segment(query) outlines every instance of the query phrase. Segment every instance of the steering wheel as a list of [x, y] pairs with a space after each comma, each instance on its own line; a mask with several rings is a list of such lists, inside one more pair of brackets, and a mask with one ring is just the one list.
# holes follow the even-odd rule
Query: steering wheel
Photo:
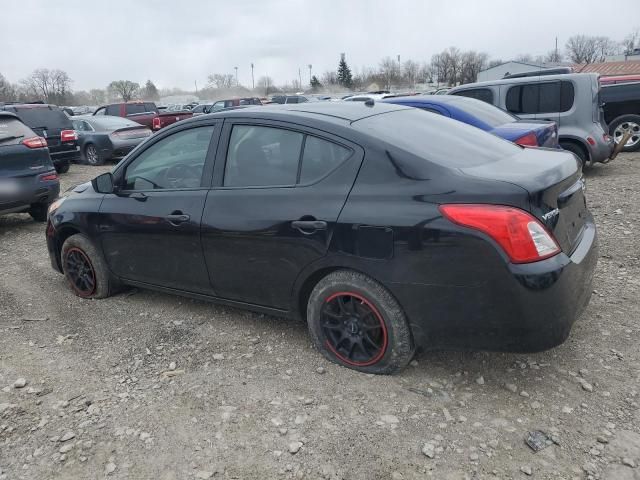
[[190, 185], [191, 181], [196, 181], [199, 183], [201, 175], [201, 171], [198, 167], [182, 164], [176, 164], [166, 169], [163, 176], [165, 185], [170, 188], [176, 188], [193, 187], [197, 185]]

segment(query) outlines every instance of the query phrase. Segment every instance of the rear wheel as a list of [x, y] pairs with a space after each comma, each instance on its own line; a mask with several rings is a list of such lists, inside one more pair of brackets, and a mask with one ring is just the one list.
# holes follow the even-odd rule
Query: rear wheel
[[67, 161], [63, 163], [58, 163], [55, 167], [56, 172], [61, 174], [66, 173], [68, 172], [70, 167], [70, 163]]
[[580, 160], [582, 164], [583, 168], [588, 166], [588, 162], [589, 158], [586, 152], [583, 148], [576, 144], [568, 142], [561, 142], [562, 149], [569, 151], [575, 154]]
[[92, 165], [97, 166], [104, 164], [104, 158], [101, 154], [97, 147], [93, 144], [88, 144], [85, 148], [85, 158], [88, 164]]
[[628, 152], [636, 151], [640, 149], [640, 115], [624, 115], [613, 120], [609, 127], [610, 133], [617, 145], [625, 135], [627, 133], [631, 134], [621, 151]]
[[346, 270], [331, 273], [322, 279], [313, 290], [308, 301], [307, 315], [310, 334], [317, 349], [329, 360], [344, 366], [367, 373], [386, 374], [394, 373], [408, 364], [414, 353], [413, 341], [407, 320], [399, 304], [387, 289], [369, 277], [360, 273]]
[[35, 221], [40, 222], [44, 222], [47, 220], [48, 204], [46, 203], [37, 203], [31, 205], [28, 213]]
[[81, 234], [75, 234], [66, 239], [62, 247], [61, 256], [63, 272], [71, 288], [75, 294], [83, 298], [105, 298], [116, 292], [117, 282], [110, 274], [102, 255], [88, 238]]

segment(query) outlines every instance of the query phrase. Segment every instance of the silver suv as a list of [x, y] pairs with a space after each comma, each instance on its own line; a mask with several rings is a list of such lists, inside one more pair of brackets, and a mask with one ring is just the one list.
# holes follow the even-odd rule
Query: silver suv
[[554, 121], [558, 124], [559, 143], [565, 149], [574, 153], [585, 165], [590, 166], [597, 162], [607, 162], [612, 153], [614, 142], [605, 130], [600, 98], [600, 88], [597, 73], [569, 73], [568, 74], [546, 75], [531, 74], [499, 80], [467, 84], [452, 88], [448, 94], [465, 96], [480, 99], [512, 113], [523, 119]]

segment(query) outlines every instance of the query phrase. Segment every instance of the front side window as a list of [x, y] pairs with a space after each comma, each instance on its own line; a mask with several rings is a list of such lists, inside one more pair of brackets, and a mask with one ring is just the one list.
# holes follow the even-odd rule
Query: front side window
[[215, 126], [205, 126], [177, 132], [161, 140], [145, 150], [127, 166], [124, 181], [124, 190], [145, 190], [195, 188], [200, 187], [207, 153]]
[[223, 109], [225, 107], [225, 103], [224, 101], [220, 101], [215, 103], [214, 103], [211, 109], [211, 111], [215, 111]]
[[107, 115], [116, 116], [120, 116], [120, 105], [111, 105], [107, 107], [106, 112]]
[[224, 186], [277, 186], [294, 185], [297, 179], [298, 167], [304, 134], [278, 128], [258, 126], [236, 125], [232, 130], [227, 155], [224, 180]]
[[455, 92], [454, 95], [462, 96], [466, 97], [473, 98], [483, 101], [492, 105], [494, 100], [493, 90], [486, 88], [479, 88], [477, 89], [472, 89]]

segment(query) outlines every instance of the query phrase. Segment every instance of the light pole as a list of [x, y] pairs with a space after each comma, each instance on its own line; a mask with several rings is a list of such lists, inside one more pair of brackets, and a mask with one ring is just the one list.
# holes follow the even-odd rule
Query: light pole
[[309, 71], [309, 82], [311, 85], [312, 73], [312, 64], [310, 64], [308, 65]]
[[299, 89], [302, 90], [301, 72], [301, 71], [300, 67], [298, 70], [299, 78]]
[[255, 64], [251, 63], [251, 67], [252, 85], [252, 89], [255, 90], [254, 73], [254, 65]]
[[237, 86], [239, 85], [238, 80], [238, 67], [236, 66], [233, 68], [235, 69], [236, 85]]

